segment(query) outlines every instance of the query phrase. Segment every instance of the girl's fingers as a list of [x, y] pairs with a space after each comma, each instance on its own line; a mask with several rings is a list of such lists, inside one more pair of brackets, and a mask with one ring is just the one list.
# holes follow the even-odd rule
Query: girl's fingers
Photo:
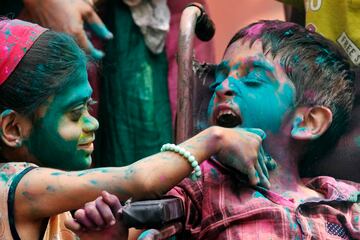
[[256, 186], [260, 181], [258, 172], [257, 172], [253, 166], [251, 166], [248, 171], [248, 172], [247, 176], [248, 174], [249, 181], [251, 185]]
[[259, 152], [259, 162], [260, 166], [263, 171], [263, 172], [268, 179], [269, 179], [269, 175], [267, 167], [265, 162], [266, 162], [267, 159], [263, 148], [261, 145]]
[[268, 189], [270, 186], [270, 184], [267, 178], [264, 174], [260, 166], [259, 162], [256, 162], [255, 165], [255, 169], [257, 170], [260, 180], [260, 185]]

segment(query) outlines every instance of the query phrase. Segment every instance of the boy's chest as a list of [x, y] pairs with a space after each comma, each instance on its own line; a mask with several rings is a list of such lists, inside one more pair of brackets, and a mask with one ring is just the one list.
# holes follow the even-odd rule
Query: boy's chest
[[[344, 213], [333, 207], [325, 204], [316, 204], [308, 205], [306, 202], [302, 204], [304, 200], [301, 195], [289, 191], [280, 194], [258, 191], [240, 184], [234, 184], [233, 182], [222, 179], [223, 180], [210, 183], [204, 183], [203, 190], [203, 197], [200, 211], [202, 216], [200, 238], [204, 239], [305, 239], [308, 237], [314, 237], [317, 239], [346, 239], [346, 230], [343, 225], [335, 216], [338, 214], [345, 214], [347, 210], [344, 209]], [[209, 236], [218, 236], [213, 238]]]

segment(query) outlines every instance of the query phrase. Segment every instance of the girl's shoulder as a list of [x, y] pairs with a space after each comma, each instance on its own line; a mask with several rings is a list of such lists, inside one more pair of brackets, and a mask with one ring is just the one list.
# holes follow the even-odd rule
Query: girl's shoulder
[[24, 171], [25, 170], [29, 170], [34, 168], [37, 167], [35, 164], [24, 162], [8, 162], [6, 163], [0, 163], [0, 182], [3, 183], [7, 183], [20, 173]]

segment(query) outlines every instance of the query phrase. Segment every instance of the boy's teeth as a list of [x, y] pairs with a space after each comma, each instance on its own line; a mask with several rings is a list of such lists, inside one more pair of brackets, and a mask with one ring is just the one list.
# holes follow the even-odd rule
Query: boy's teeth
[[230, 110], [223, 110], [219, 112], [218, 117], [218, 118], [223, 115], [228, 114], [235, 116], [237, 115], [232, 111]]
[[218, 113], [216, 121], [216, 124], [223, 127], [229, 127], [231, 128], [240, 125], [242, 122], [242, 120], [240, 116], [236, 114], [233, 110], [229, 109], [224, 109], [226, 110], [220, 110]]

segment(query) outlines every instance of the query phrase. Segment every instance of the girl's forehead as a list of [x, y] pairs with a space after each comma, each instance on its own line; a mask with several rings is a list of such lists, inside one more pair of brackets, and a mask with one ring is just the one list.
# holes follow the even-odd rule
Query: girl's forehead
[[92, 89], [89, 82], [87, 78], [87, 74], [83, 73], [71, 79], [68, 84], [65, 85], [63, 89], [55, 94], [51, 102], [51, 107], [60, 107], [66, 109], [68, 109], [72, 107], [85, 102], [91, 97], [92, 93]]

